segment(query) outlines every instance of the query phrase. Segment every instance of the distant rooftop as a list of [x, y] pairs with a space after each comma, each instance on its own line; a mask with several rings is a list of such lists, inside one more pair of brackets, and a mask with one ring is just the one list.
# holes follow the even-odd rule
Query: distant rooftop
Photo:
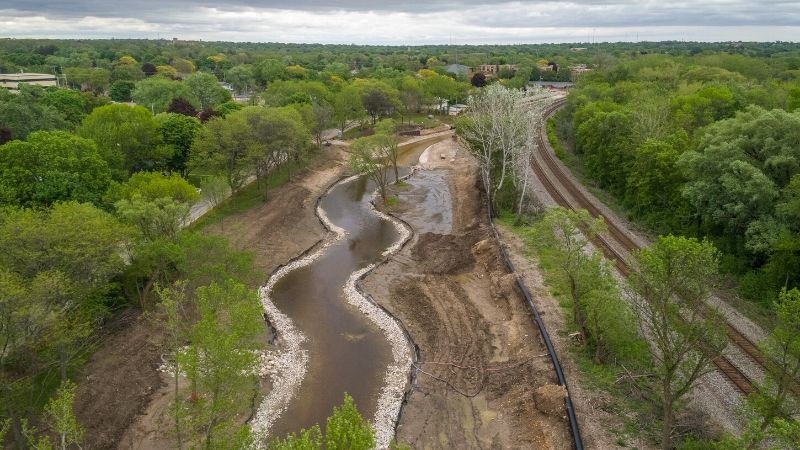
[[51, 74], [29, 73], [14, 73], [12, 74], [0, 74], [0, 88], [6, 88], [15, 91], [19, 88], [19, 83], [27, 83], [46, 87], [49, 86], [57, 86], [58, 82], [56, 76]]
[[469, 72], [470, 67], [466, 66], [467, 65], [455, 64], [450, 64], [445, 66], [444, 67], [445, 71], [449, 73], [460, 74], [465, 74]]
[[36, 81], [56, 81], [56, 76], [51, 74], [31, 73], [12, 73], [10, 74], [0, 74], [0, 82], [7, 81], [19, 82]]
[[563, 89], [572, 87], [575, 84], [571, 82], [555, 81], [530, 81], [529, 85], [544, 87], [550, 87], [554, 88]]

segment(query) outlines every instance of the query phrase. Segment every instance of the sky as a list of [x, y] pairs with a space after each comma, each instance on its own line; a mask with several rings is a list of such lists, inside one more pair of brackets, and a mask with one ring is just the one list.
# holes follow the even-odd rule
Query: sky
[[639, 0], [500, 1], [488, 0], [397, 0], [393, 1], [373, 0], [126, 0], [0, 0], [0, 37], [101, 38], [177, 38], [186, 40], [270, 42], [421, 45], [426, 44], [502, 44], [525, 43], [682, 40], [691, 41], [800, 41], [800, 1], [796, 0]]

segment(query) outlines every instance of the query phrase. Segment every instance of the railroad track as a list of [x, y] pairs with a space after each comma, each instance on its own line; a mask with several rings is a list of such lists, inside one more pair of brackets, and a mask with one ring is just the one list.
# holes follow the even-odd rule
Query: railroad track
[[[612, 238], [630, 254], [642, 247], [636, 243], [600, 210], [573, 182], [561, 169], [555, 160], [549, 144], [545, 139], [546, 129], [537, 134], [539, 153], [549, 169], [578, 205], [578, 208], [586, 209], [592, 216], [603, 218], [608, 227], [608, 236], [598, 235], [592, 240], [595, 245], [606, 257], [614, 262], [619, 272], [627, 278], [630, 274], [630, 267], [626, 258], [611, 241]], [[717, 355], [711, 359], [717, 368], [741, 393], [747, 395], [755, 389], [751, 379], [739, 369], [725, 355]], [[729, 340], [739, 347], [747, 355], [763, 368], [766, 368], [766, 362], [763, 355], [756, 345], [734, 327], [731, 323], [726, 321], [725, 330]], [[559, 205], [572, 209], [576, 208], [550, 178], [535, 156], [530, 160], [533, 171], [542, 182], [545, 188]], [[559, 100], [545, 110], [543, 116], [543, 128], [546, 124], [547, 118], [565, 104], [566, 100]], [[798, 387], [794, 385], [793, 392]], [[795, 392], [800, 393], [800, 388]]]

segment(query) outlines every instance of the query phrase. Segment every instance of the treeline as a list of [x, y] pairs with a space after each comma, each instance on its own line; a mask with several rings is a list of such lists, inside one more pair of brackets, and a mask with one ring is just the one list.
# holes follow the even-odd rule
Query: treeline
[[580, 157], [587, 173], [600, 187], [613, 194], [630, 214], [659, 232], [708, 237], [723, 251], [723, 270], [741, 275], [741, 294], [768, 308], [783, 287], [797, 287], [800, 282], [800, 209], [796, 206], [800, 193], [800, 112], [800, 61], [795, 57], [756, 58], [722, 53], [683, 57], [652, 55], [622, 60], [606, 69], [586, 76], [569, 95], [566, 108], [559, 113], [553, 125], [560, 139]]

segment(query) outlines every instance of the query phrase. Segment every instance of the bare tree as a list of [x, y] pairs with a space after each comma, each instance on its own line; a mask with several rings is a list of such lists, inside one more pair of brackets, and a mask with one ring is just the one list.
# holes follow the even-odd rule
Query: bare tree
[[527, 151], [530, 131], [528, 115], [519, 110], [525, 95], [522, 91], [508, 89], [499, 84], [493, 84], [469, 99], [467, 113], [458, 128], [461, 137], [467, 148], [477, 159], [480, 167], [482, 183], [487, 194], [490, 205], [494, 210], [496, 194], [504, 185], [506, 179], [513, 170], [514, 156]]

